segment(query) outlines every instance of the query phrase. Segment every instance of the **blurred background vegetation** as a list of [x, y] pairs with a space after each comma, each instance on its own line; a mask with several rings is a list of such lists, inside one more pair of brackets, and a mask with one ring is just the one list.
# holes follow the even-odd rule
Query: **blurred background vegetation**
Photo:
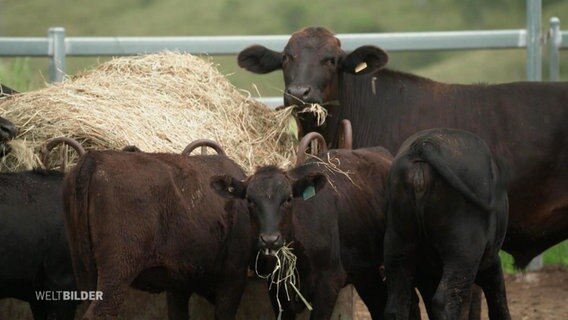
[[[526, 28], [526, 0], [520, 0], [350, 0], [307, 1], [301, 0], [216, 0], [198, 1], [176, 0], [110, 0], [88, 1], [64, 0], [0, 0], [0, 36], [18, 36], [45, 37], [49, 27], [60, 26], [66, 28], [66, 36], [196, 36], [219, 35], [274, 35], [289, 34], [305, 26], [314, 25], [326, 26], [337, 33], [446, 31], [465, 30], [518, 29]], [[464, 83], [494, 83], [526, 80], [526, 51], [519, 49], [506, 50], [437, 51], [390, 53], [390, 68], [407, 71], [441, 81]], [[21, 91], [32, 90], [46, 85], [48, 62], [46, 58], [0, 58], [0, 82]], [[281, 96], [282, 81], [280, 72], [262, 76], [250, 74], [238, 68], [235, 57], [214, 57], [220, 70], [238, 87], [256, 93], [253, 85], [257, 85], [262, 96]], [[560, 17], [562, 29], [568, 29], [568, 0], [542, 0], [542, 28], [547, 31], [550, 17]], [[67, 71], [70, 75], [93, 66], [109, 58], [67, 58]], [[568, 263], [568, 241], [547, 252], [545, 263]], [[561, 79], [568, 79], [568, 54], [561, 54]], [[543, 51], [543, 80], [548, 79], [546, 46]], [[510, 265], [510, 259], [504, 254], [505, 265]]]
[[[526, 27], [526, 0], [376, 0], [332, 0], [308, 3], [302, 0], [219, 0], [197, 1], [173, 0], [112, 0], [86, 1], [64, 0], [0, 0], [0, 36], [22, 36], [45, 37], [49, 27], [60, 26], [66, 28], [66, 36], [195, 36], [218, 35], [256, 35], [289, 34], [308, 25], [323, 25], [338, 33], [439, 31], [462, 30], [518, 29]], [[390, 68], [412, 72], [441, 81], [465, 83], [482, 82], [493, 83], [526, 79], [525, 63], [526, 54], [524, 49], [504, 50], [438, 51], [391, 53]], [[23, 91], [43, 86], [47, 75], [47, 58], [1, 58], [0, 63], [0, 81]], [[237, 67], [235, 57], [215, 57], [220, 69], [238, 87], [253, 91], [252, 83], [258, 84], [262, 96], [280, 96], [282, 85], [280, 72], [264, 76], [248, 74]], [[557, 16], [568, 26], [568, 0], [543, 0], [542, 29], [548, 29], [550, 17]], [[70, 75], [108, 58], [67, 58], [67, 71]], [[543, 79], [547, 79], [547, 60], [543, 64]], [[568, 67], [568, 53], [563, 56], [563, 65]], [[542, 56], [547, 56], [546, 47]]]

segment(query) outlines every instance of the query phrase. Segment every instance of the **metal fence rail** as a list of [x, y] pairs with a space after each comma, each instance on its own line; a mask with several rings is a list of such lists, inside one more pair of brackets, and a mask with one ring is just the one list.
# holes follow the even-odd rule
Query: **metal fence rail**
[[[172, 37], [66, 37], [64, 28], [57, 27], [49, 29], [47, 38], [18, 38], [0, 37], [0, 56], [25, 56], [48, 57], [52, 60], [53, 69], [49, 76], [51, 81], [61, 81], [65, 71], [65, 57], [114, 56], [124, 56], [145, 53], [152, 53], [165, 50], [174, 50], [196, 54], [219, 55], [233, 55], [251, 44], [261, 44], [274, 50], [282, 50], [289, 38], [289, 35], [268, 36], [244, 36]], [[342, 46], [347, 52], [362, 45], [374, 44], [390, 51], [433, 50], [461, 50], [486, 49], [527, 48], [527, 31], [523, 29], [513, 30], [426, 32], [389, 33], [347, 34], [336, 35], [342, 42]]]

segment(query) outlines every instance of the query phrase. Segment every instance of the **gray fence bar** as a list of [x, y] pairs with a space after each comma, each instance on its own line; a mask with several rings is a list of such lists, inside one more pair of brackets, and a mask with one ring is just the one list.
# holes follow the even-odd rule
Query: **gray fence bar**
[[527, 79], [530, 81], [540, 81], [542, 78], [542, 73], [541, 32], [541, 0], [527, 0], [527, 74]]
[[30, 37], [22, 38], [0, 37], [0, 56], [11, 57], [25, 56], [38, 57], [49, 57], [49, 38]]
[[[66, 39], [67, 56], [110, 56], [133, 55], [141, 53], [150, 53], [165, 50], [177, 50], [196, 54], [219, 55], [232, 55], [253, 44], [261, 44], [271, 49], [281, 51], [289, 39], [290, 35], [277, 35], [273, 36], [221, 36], [199, 37], [70, 37]], [[526, 30], [468, 31], [438, 32], [388, 33], [356, 34], [338, 34], [337, 36], [342, 42], [342, 46], [346, 51], [350, 51], [362, 45], [374, 44], [390, 51], [425, 50], [454, 50], [520, 48], [526, 47]]]
[[[65, 37], [65, 28], [55, 27], [48, 30], [48, 38], [12, 38], [0, 37], [0, 56], [43, 56], [50, 57], [50, 81], [61, 81], [65, 73], [65, 60], [67, 56], [79, 57], [96, 56], [122, 56], [156, 52], [166, 50], [181, 51], [193, 54], [222, 55], [234, 55], [244, 48], [253, 44], [261, 44], [276, 50], [282, 50], [289, 39], [289, 35], [264, 36], [214, 36], [192, 37]], [[457, 50], [490, 49], [523, 48], [527, 47], [527, 30], [522, 29], [506, 30], [431, 32], [386, 33], [346, 34], [337, 34], [338, 38], [342, 41], [342, 46], [346, 51], [350, 51], [362, 45], [373, 44], [392, 52], [397, 51], [424, 50]], [[278, 98], [263, 99], [271, 105], [279, 105], [283, 102]]]
[[64, 28], [60, 27], [56, 27], [54, 28], [50, 28], [48, 32], [49, 42], [49, 54], [52, 58], [50, 61], [49, 70], [50, 80], [55, 82], [59, 82], [63, 80], [65, 73], [65, 60], [66, 56], [65, 41], [65, 32]]
[[556, 16], [550, 19], [549, 42], [549, 81], [559, 81], [559, 70], [560, 66], [559, 55], [559, 51], [562, 44], [562, 34], [560, 31], [560, 21]]

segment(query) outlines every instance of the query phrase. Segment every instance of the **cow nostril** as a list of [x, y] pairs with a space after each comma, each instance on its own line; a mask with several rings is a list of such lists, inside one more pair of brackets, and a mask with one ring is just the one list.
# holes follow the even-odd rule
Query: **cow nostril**
[[277, 245], [280, 239], [280, 234], [276, 233], [272, 234], [264, 234], [260, 235], [260, 239], [263, 244], [269, 246], [273, 246]]
[[307, 97], [309, 94], [311, 90], [311, 87], [307, 87], [304, 91], [303, 96], [304, 99], [307, 98]]

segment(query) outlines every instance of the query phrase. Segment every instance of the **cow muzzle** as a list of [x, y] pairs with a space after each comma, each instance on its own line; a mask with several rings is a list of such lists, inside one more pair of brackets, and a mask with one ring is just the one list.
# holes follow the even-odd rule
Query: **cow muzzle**
[[275, 255], [277, 250], [283, 246], [284, 242], [282, 236], [280, 232], [276, 232], [272, 233], [261, 233], [259, 237], [259, 245], [261, 250], [264, 255]]
[[315, 89], [308, 85], [289, 85], [285, 91], [284, 98], [284, 102], [286, 106], [295, 105], [301, 106], [307, 104], [321, 104], [321, 97], [318, 97]]

